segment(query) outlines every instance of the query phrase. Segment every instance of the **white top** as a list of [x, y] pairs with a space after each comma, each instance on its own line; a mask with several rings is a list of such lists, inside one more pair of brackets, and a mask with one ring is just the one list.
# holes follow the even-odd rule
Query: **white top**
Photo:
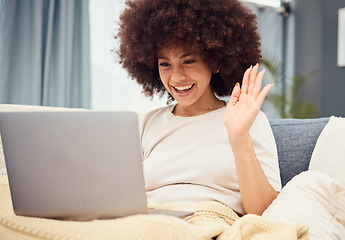
[[[236, 170], [235, 161], [228, 138], [226, 128], [223, 122], [225, 107], [202, 115], [191, 117], [183, 117], [175, 116], [172, 112], [174, 105], [161, 108], [139, 116], [142, 142], [144, 171], [148, 201], [149, 204], [169, 202], [190, 203], [204, 201], [216, 201], [227, 205], [240, 214], [245, 214], [242, 204]], [[273, 134], [268, 121], [264, 113], [260, 111], [250, 131], [255, 152], [263, 170], [269, 182], [276, 191], [281, 191], [281, 184], [276, 146]]]

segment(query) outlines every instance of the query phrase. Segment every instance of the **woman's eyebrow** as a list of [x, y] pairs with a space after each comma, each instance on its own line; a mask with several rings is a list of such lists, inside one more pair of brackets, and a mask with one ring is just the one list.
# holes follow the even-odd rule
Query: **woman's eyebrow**
[[194, 54], [188, 53], [184, 54], [179, 58], [181, 59], [192, 56]]
[[[194, 55], [190, 53], [186, 53], [182, 55], [178, 58], [181, 59], [185, 58], [191, 56], [192, 56]], [[158, 56], [158, 59], [169, 60], [169, 58], [164, 56]]]

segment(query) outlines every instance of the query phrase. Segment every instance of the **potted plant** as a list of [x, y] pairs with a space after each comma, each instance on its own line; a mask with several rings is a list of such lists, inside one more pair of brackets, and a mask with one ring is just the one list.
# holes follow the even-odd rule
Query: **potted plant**
[[302, 75], [294, 75], [291, 82], [283, 86], [282, 77], [284, 72], [284, 68], [281, 63], [277, 63], [273, 57], [268, 56], [264, 56], [262, 64], [266, 69], [270, 75], [274, 84], [276, 85], [276, 90], [271, 92], [267, 95], [266, 100], [270, 102], [277, 111], [281, 118], [312, 118], [317, 117], [318, 113], [318, 107], [314, 104], [303, 99], [302, 94], [302, 90], [306, 83], [308, 81], [314, 76], [316, 75], [317, 71], [315, 71]]

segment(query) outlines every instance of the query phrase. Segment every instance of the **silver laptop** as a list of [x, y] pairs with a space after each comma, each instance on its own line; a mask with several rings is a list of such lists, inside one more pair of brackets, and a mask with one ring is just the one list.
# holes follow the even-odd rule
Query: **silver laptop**
[[[61, 219], [80, 220], [101, 219], [122, 217], [134, 214], [143, 214], [148, 213], [143, 173], [141, 147], [139, 135], [137, 115], [133, 112], [114, 112], [77, 111], [73, 112], [0, 112], [0, 127], [14, 211], [18, 215]], [[192, 214], [188, 212], [169, 211], [160, 213], [181, 217]]]

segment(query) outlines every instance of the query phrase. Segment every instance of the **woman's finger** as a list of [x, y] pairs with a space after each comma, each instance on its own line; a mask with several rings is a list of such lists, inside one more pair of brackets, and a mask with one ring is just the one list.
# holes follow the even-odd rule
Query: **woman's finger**
[[265, 86], [258, 96], [256, 100], [257, 100], [257, 102], [261, 107], [268, 93], [273, 86], [273, 84], [269, 84]]
[[250, 74], [248, 88], [248, 94], [252, 94], [253, 92], [252, 93], [254, 86], [254, 85], [256, 81], [258, 68], [259, 68], [259, 64], [256, 64], [253, 68]]
[[253, 94], [255, 97], [258, 96], [261, 90], [262, 83], [264, 74], [265, 73], [265, 69], [261, 71], [260, 71], [257, 76], [253, 90]]
[[241, 89], [242, 94], [243, 93], [247, 93], [248, 89], [249, 79], [250, 74], [252, 70], [252, 66], [249, 66], [251, 67], [247, 69], [244, 74], [243, 77]]
[[229, 104], [233, 106], [237, 104], [236, 103], [240, 100], [239, 99], [241, 92], [240, 84], [238, 83], [236, 83], [235, 87], [233, 89], [232, 93], [230, 97]]

